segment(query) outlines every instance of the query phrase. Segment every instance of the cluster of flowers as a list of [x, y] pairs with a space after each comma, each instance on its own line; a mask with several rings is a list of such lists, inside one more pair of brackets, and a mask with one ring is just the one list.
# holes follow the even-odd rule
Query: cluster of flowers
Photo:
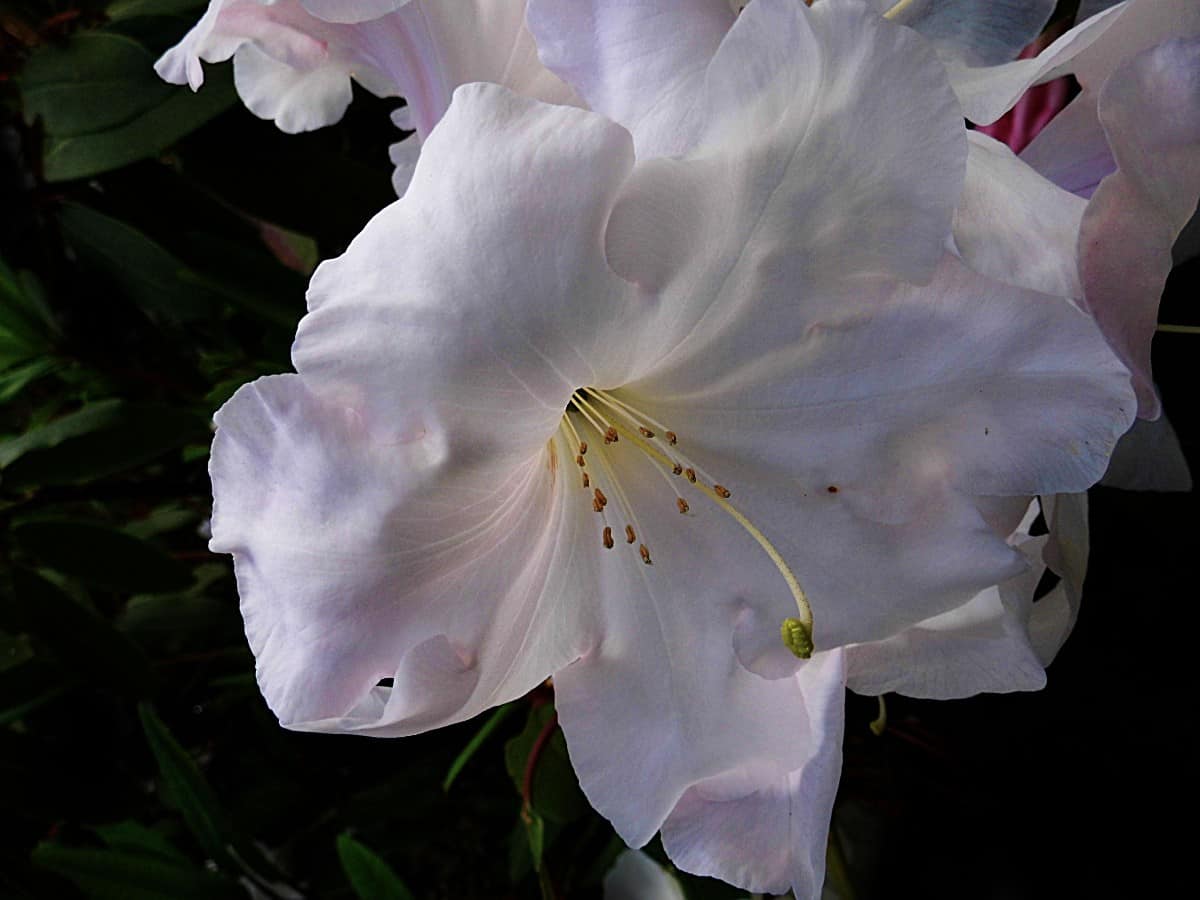
[[[393, 148], [399, 200], [372, 218], [344, 255], [317, 268], [292, 354], [297, 372], [246, 384], [220, 412], [212, 456], [214, 551], [232, 553], [262, 694], [287, 728], [401, 736], [464, 720], [553, 678], [558, 714], [583, 791], [632, 847], [658, 833], [676, 865], [757, 891], [818, 895], [840, 762], [844, 688], [939, 698], [1035, 688], [1074, 620], [1088, 547], [1083, 492], [1103, 475], [1120, 435], [1160, 413], [1149, 370], [1149, 346], [1174, 241], [1200, 197], [1200, 5], [1191, 0], [1105, 2], [1033, 58], [1014, 58], [1044, 27], [1054, 0], [756, 0], [744, 5], [716, 0], [214, 0], [201, 21], [158, 65], [163, 78], [200, 87], [203, 61], [233, 60], [237, 89], [250, 110], [292, 133], [336, 122], [351, 99], [351, 78], [375, 94], [406, 99], [396, 124], [416, 133]], [[983, 131], [1035, 85], [1071, 73], [1082, 89], [1019, 155]], [[1047, 567], [1062, 579], [1035, 605], [1034, 590]], [[1052, 532], [1030, 536], [1039, 511]]]

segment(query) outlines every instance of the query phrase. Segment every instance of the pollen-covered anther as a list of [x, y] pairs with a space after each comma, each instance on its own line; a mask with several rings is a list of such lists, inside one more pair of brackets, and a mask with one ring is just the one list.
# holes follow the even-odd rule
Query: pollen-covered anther
[[650, 552], [645, 544], [639, 544], [639, 553], [644, 564], [648, 565], [652, 565], [652, 561], [650, 556]]
[[681, 497], [677, 497], [676, 503], [680, 514], [684, 514], [688, 513], [690, 508], [689, 505], [685, 499]]
[[625, 527], [625, 532], [626, 542], [630, 544], [634, 543], [636, 540], [636, 535], [632, 526], [627, 524]]
[[683, 466], [675, 461], [672, 466], [672, 473], [677, 476], [683, 474]]
[[582, 481], [584, 489], [590, 487], [590, 479], [588, 473], [584, 472], [582, 475]]
[[586, 465], [583, 455], [576, 455], [575, 461], [578, 466], [582, 467]]
[[586, 441], [581, 441], [579, 445], [578, 452], [580, 456], [586, 455], [588, 448]]
[[672, 431], [669, 430], [665, 432], [665, 437], [668, 443], [673, 446], [677, 444], [678, 439], [676, 434]]
[[655, 438], [655, 433], [649, 429], [643, 426], [639, 426], [638, 430], [640, 434], [644, 437], [649, 438]]
[[603, 512], [604, 507], [597, 498], [593, 498], [593, 502], [592, 504], [594, 512], [600, 513]]
[[720, 497], [724, 499], [728, 499], [731, 497], [731, 493], [725, 486], [718, 484], [714, 484], [713, 487], [714, 492]]
[[619, 436], [616, 428], [610, 425], [607, 428], [605, 432], [604, 439], [605, 444], [610, 444], [618, 442]]
[[606, 549], [612, 549], [614, 545], [614, 540], [611, 527], [605, 526], [603, 530], [602, 538], [603, 544]]
[[595, 502], [599, 504], [600, 508], [602, 508], [606, 506], [608, 502], [606, 495], [598, 488], [594, 488], [594, 496]]
[[694, 484], [697, 482], [697, 475], [694, 469], [690, 468], [684, 468], [684, 474], [688, 481]]

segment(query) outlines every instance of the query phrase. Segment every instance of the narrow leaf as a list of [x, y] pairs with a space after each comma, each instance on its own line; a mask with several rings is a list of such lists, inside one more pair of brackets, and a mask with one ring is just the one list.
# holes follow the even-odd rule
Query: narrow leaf
[[449, 769], [442, 784], [443, 791], [448, 791], [458, 776], [469, 761], [501, 723], [505, 720], [515, 707], [515, 703], [510, 703], [499, 707], [492, 713], [455, 759]]
[[413, 900], [413, 895], [388, 864], [367, 847], [344, 832], [337, 839], [337, 849], [343, 869], [355, 893], [360, 900]]

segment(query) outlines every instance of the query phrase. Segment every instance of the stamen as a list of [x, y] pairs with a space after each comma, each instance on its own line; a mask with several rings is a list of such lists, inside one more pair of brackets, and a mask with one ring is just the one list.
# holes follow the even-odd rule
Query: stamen
[[583, 486], [586, 490], [590, 485], [590, 479], [588, 474], [586, 471], [582, 473], [582, 478]]
[[652, 562], [648, 548], [645, 544], [639, 544], [639, 553], [645, 565], [652, 565]]
[[619, 437], [617, 431], [614, 427], [610, 426], [605, 430], [604, 440], [605, 444], [610, 444], [618, 442]]
[[678, 439], [676, 434], [672, 431], [669, 430], [665, 432], [665, 436], [668, 443], [673, 446], [677, 444]]
[[714, 492], [724, 499], [729, 499], [731, 496], [731, 492], [723, 486], [719, 484], [714, 484], [713, 487]]
[[[781, 636], [785, 644], [792, 653], [802, 659], [809, 658], [814, 650], [813, 635], [813, 618], [811, 606], [798, 580], [778, 551], [762, 532], [714, 488], [694, 479], [694, 470], [689, 476], [689, 480], [741, 526], [762, 548], [783, 577], [796, 603], [799, 616], [785, 619], [781, 625]], [[623, 430], [623, 434], [664, 467], [674, 464], [663, 452], [634, 433]], [[642, 555], [644, 561], [648, 563], [648, 551]]]
[[655, 433], [648, 429], [643, 426], [639, 426], [639, 431], [643, 437], [650, 438], [655, 438]]
[[583, 467], [586, 465], [583, 455], [577, 455], [575, 459], [578, 466]]
[[688, 513], [690, 508], [689, 505], [685, 499], [681, 497], [677, 497], [677, 506], [680, 513], [684, 514]]
[[604, 505], [600, 501], [598, 498], [594, 498], [592, 506], [594, 511], [598, 513], [602, 513], [604, 509]]
[[672, 473], [677, 476], [683, 474], [683, 466], [677, 462], [673, 462], [672, 467]]
[[882, 15], [888, 19], [893, 19], [900, 15], [905, 11], [907, 7], [911, 6], [914, 0], [900, 0]]
[[600, 506], [602, 508], [606, 506], [608, 502], [607, 498], [603, 492], [598, 487], [594, 489], [594, 496], [595, 500]]
[[627, 524], [625, 527], [626, 542], [630, 544], [634, 543], [636, 540], [636, 535], [632, 526]]
[[586, 455], [588, 448], [588, 444], [584, 441], [580, 441], [578, 451], [580, 456]]
[[697, 482], [697, 477], [696, 473], [694, 469], [689, 467], [684, 470], [684, 474], [688, 481], [694, 484]]
[[614, 541], [611, 527], [605, 526], [603, 530], [602, 540], [603, 544], [606, 549], [612, 549], [614, 545]]

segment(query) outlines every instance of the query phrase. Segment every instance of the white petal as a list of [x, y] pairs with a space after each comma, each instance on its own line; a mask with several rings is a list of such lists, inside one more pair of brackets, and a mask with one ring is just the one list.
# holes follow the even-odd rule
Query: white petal
[[1052, 183], [1014, 155], [1007, 146], [975, 130], [968, 135], [970, 149], [963, 194], [954, 219], [954, 245], [967, 264], [991, 278], [1048, 294], [1077, 298], [1083, 296], [1075, 256], [1081, 218], [1087, 202]]
[[[795, 748], [794, 769], [769, 775], [757, 773], [747, 766], [689, 787], [663, 826], [663, 842], [669, 856], [683, 870], [720, 878], [754, 892], [784, 893], [790, 888], [797, 897], [818, 897], [822, 889], [829, 824], [841, 768], [841, 751], [844, 717], [844, 664], [838, 653], [817, 655], [796, 677], [798, 698], [808, 713], [806, 742]], [[745, 734], [747, 742], [755, 741], [757, 734]]]
[[410, 430], [404, 410], [431, 407], [471, 453], [526, 455], [553, 435], [572, 390], [621, 375], [608, 348], [613, 325], [626, 315], [626, 286], [606, 268], [598, 248], [614, 195], [633, 162], [628, 132], [592, 113], [527, 100], [494, 85], [475, 84], [459, 88], [453, 106], [426, 143], [405, 197], [374, 217], [343, 256], [319, 266], [309, 289], [309, 311], [298, 331], [292, 355], [301, 374], [351, 386], [373, 418], [402, 434]]
[[1073, 67], [1074, 74], [1086, 90], [1098, 92], [1106, 80], [1131, 57], [1170, 39], [1197, 35], [1200, 31], [1200, 5], [1191, 0], [1130, 0], [1119, 12], [1119, 17], [1112, 28], [1107, 30], [1079, 58]]
[[1101, 180], [1117, 168], [1108, 141], [1097, 115], [1095, 96], [1088, 92], [1077, 96], [1065, 109], [1052, 119], [1020, 154], [1021, 159], [1055, 184], [1083, 198], [1090, 198]]
[[1054, 11], [1056, 0], [916, 0], [902, 4], [894, 0], [874, 0], [874, 4], [881, 13], [897, 7], [893, 21], [912, 28], [933, 42], [941, 54], [961, 60], [972, 66], [999, 64], [1014, 59], [1023, 48], [1037, 37]]
[[618, 858], [613, 866], [605, 876], [603, 886], [605, 900], [686, 900], [685, 895], [678, 881], [644, 853], [636, 850], [625, 850]]
[[[961, 188], [966, 156], [965, 129], [939, 63], [919, 37], [860, 8], [810, 9], [789, 0], [761, 0], [744, 9], [707, 71], [708, 100], [703, 135], [692, 154], [683, 160], [657, 159], [639, 165], [614, 211], [607, 233], [608, 260], [621, 275], [662, 298], [644, 336], [647, 365], [682, 367], [701, 357], [718, 367], [727, 359], [744, 359], [794, 338], [807, 324], [784, 300], [841, 305], [850, 298], [873, 292], [882, 275], [926, 281], [940, 260]], [[754, 297], [778, 297], [782, 307], [764, 316]], [[711, 342], [719, 337], [724, 343], [720, 355], [713, 355]]]
[[305, 9], [315, 17], [331, 23], [353, 24], [375, 19], [392, 12], [408, 4], [411, 0], [301, 0]]
[[398, 197], [403, 197], [406, 192], [414, 174], [420, 153], [420, 145], [416, 135], [411, 135], [389, 146], [389, 159], [393, 166], [392, 185]]
[[1113, 25], [1124, 10], [1124, 6], [1112, 8], [1076, 26], [1056, 40], [1035, 58], [1017, 60], [999, 65], [972, 67], [952, 59], [947, 60], [947, 69], [952, 85], [962, 104], [964, 113], [970, 121], [984, 125], [994, 122], [1010, 109], [1028, 88], [1074, 71], [1077, 64], [1075, 59], [1094, 43]]
[[306, 71], [299, 71], [274, 59], [250, 43], [239, 49], [234, 56], [234, 79], [239, 95], [249, 110], [261, 118], [273, 120], [282, 132], [299, 133], [317, 129], [339, 121], [352, 99], [351, 80], [339, 66], [323, 66]]
[[1170, 41], [1135, 56], [1106, 81], [1099, 95], [1099, 114], [1119, 169], [1104, 180], [1093, 196], [1083, 216], [1079, 247], [1085, 301], [1121, 359], [1133, 370], [1141, 417], [1155, 418], [1161, 409], [1153, 387], [1149, 349], [1156, 325], [1158, 302], [1172, 265], [1171, 246], [1195, 210], [1200, 193], [1200, 38]]
[[1049, 665], [1072, 630], [1078, 616], [1089, 553], [1088, 507], [1086, 493], [1076, 493], [1041, 498], [1050, 533], [1043, 554], [1049, 568], [1060, 575], [1060, 582], [1044, 597], [1034, 604], [1028, 623], [1030, 641], [1043, 666]]
[[639, 0], [531, 0], [527, 17], [543, 63], [578, 91], [592, 109], [627, 127], [634, 135], [639, 159], [682, 152], [689, 147], [702, 94], [704, 71], [735, 17], [727, 0], [667, 0], [648, 4]]

